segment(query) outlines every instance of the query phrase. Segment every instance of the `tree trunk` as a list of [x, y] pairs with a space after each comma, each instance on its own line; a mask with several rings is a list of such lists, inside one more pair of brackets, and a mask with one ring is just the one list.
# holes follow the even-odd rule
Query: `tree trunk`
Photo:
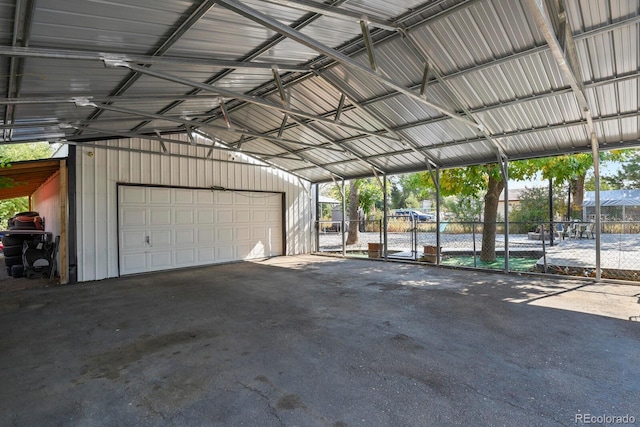
[[580, 216], [582, 219], [583, 206], [584, 194], [584, 190], [585, 176], [583, 175], [576, 179], [571, 181], [572, 199], [572, 203], [574, 208], [574, 212], [576, 211], [580, 212]]
[[350, 187], [349, 204], [348, 211], [349, 213], [348, 217], [349, 219], [348, 224], [348, 234], [346, 242], [346, 245], [352, 245], [358, 243], [358, 224], [359, 216], [358, 218], [359, 198], [358, 185], [357, 180], [350, 180]]
[[490, 174], [487, 188], [487, 192], [484, 198], [484, 224], [482, 238], [482, 244], [480, 260], [484, 262], [492, 262], [496, 260], [496, 253], [495, 249], [496, 241], [496, 227], [498, 204], [500, 194], [504, 188], [504, 183], [502, 179], [496, 179]]

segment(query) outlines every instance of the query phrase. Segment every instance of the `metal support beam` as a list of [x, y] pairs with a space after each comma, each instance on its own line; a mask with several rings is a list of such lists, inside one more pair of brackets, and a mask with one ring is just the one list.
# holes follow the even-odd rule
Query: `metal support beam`
[[595, 133], [591, 133], [591, 140], [592, 154], [594, 161], [595, 199], [595, 221], [596, 231], [595, 235], [596, 245], [596, 265], [595, 276], [596, 280], [600, 281], [602, 277], [601, 258], [601, 233], [602, 229], [601, 220], [600, 189], [599, 151], [599, 145]]
[[428, 83], [429, 72], [430, 66], [428, 60], [425, 64], [422, 80], [422, 82], [420, 88], [420, 95], [424, 96], [425, 94]]
[[[259, 45], [253, 49], [248, 53], [240, 58], [241, 61], [252, 61], [261, 57], [266, 52], [273, 48], [286, 39], [283, 35], [277, 34]], [[299, 20], [292, 23], [290, 27], [300, 30], [318, 20], [323, 15], [316, 14], [309, 16], [304, 16]], [[227, 77], [235, 70], [230, 68], [215, 74], [203, 83], [211, 85]], [[182, 100], [175, 100], [157, 112], [160, 114], [164, 114], [168, 112], [182, 104]], [[339, 6], [348, 0], [335, 0], [329, 5], [334, 6]], [[137, 125], [134, 130], [140, 129], [147, 125], [148, 120]], [[190, 91], [187, 95], [195, 95], [202, 91], [196, 88]], [[285, 69], [281, 67], [280, 69]]]
[[440, 223], [441, 219], [440, 210], [440, 168], [434, 168], [429, 164], [427, 164], [428, 170], [435, 188], [436, 192], [436, 258], [436, 264], [440, 266], [441, 258], [440, 248], [441, 246], [441, 238]]
[[[178, 23], [176, 27], [154, 51], [151, 56], [162, 56], [188, 31], [216, 4], [214, 0], [203, 0], [200, 4], [192, 6], [189, 15]], [[131, 72], [125, 79], [121, 81], [117, 88], [109, 95], [113, 96], [119, 96], [126, 92], [142, 76], [138, 73]], [[89, 115], [88, 120], [92, 120], [98, 118], [102, 114], [102, 110], [96, 110]]]
[[363, 37], [366, 49], [367, 54], [372, 71], [378, 71], [376, 63], [375, 55], [374, 44], [367, 22], [363, 20], [364, 21], [360, 21], [361, 30]]
[[[467, 118], [477, 124], [478, 128], [484, 137], [494, 148], [499, 156], [503, 156], [505, 151], [503, 147], [494, 139], [489, 131], [484, 124], [477, 120], [470, 110], [469, 106], [464, 102], [464, 98], [460, 95], [453, 85], [443, 79], [441, 74], [433, 65], [430, 71], [441, 85], [449, 92], [449, 96], [457, 103], [464, 113]], [[433, 61], [429, 54], [425, 51], [420, 44], [415, 41], [413, 36], [410, 35], [402, 39], [407, 46], [412, 49], [420, 55], [425, 63], [433, 63]]]
[[326, 81], [340, 92], [347, 95], [351, 98], [351, 104], [366, 114], [374, 120], [380, 123], [387, 132], [395, 137], [403, 144], [408, 146], [413, 151], [425, 158], [425, 161], [432, 163], [433, 165], [437, 165], [436, 159], [428, 154], [421, 152], [419, 146], [408, 138], [391, 129], [384, 124], [384, 119], [381, 115], [374, 111], [369, 107], [365, 107], [360, 105], [355, 101], [356, 97], [351, 88], [331, 75], [323, 73], [318, 76]]
[[232, 68], [238, 70], [270, 70], [274, 68], [287, 72], [309, 72], [313, 70], [306, 66], [299, 66], [283, 63], [267, 63], [244, 61], [233, 61], [209, 58], [195, 58], [172, 56], [139, 55], [135, 54], [115, 52], [101, 52], [81, 50], [25, 47], [0, 46], [0, 56], [5, 56], [13, 58], [37, 58], [67, 60], [102, 61], [108, 60], [119, 61], [127, 61], [139, 64], [150, 65], [189, 65], [228, 69]]
[[337, 107], [335, 116], [334, 121], [339, 121], [343, 110], [346, 98], [346, 94], [342, 93], [339, 102], [338, 107]]
[[323, 131], [315, 126], [311, 123], [307, 123], [298, 119], [298, 118], [291, 116], [292, 120], [300, 125], [305, 127], [316, 133], [329, 141], [330, 144], [340, 149], [344, 152], [349, 153], [357, 159], [366, 163], [373, 169], [378, 170], [382, 173], [384, 173], [381, 167], [374, 162], [369, 160], [365, 160], [362, 154], [359, 153], [353, 149], [343, 145], [340, 145], [336, 142], [328, 135]]
[[273, 68], [272, 72], [276, 86], [282, 102], [283, 107], [287, 107], [287, 98], [286, 96], [284, 87], [278, 70]]
[[536, 24], [545, 38], [558, 65], [563, 75], [569, 82], [586, 122], [587, 133], [592, 148], [594, 165], [594, 173], [596, 185], [595, 197], [596, 221], [596, 280], [601, 279], [600, 205], [599, 194], [599, 147], [591, 110], [585, 92], [576, 49], [569, 21], [560, 27], [561, 34], [557, 33], [552, 23], [559, 17], [567, 19], [563, 0], [558, 0], [546, 3], [541, 0], [527, 0], [528, 5], [533, 14]]
[[[306, 144], [298, 141], [272, 137], [255, 132], [245, 128], [242, 129], [233, 127], [229, 129], [225, 127], [213, 125], [201, 122], [188, 120], [183, 118], [169, 117], [156, 114], [143, 112], [136, 110], [129, 109], [103, 104], [96, 104], [89, 102], [79, 106], [86, 106], [100, 108], [106, 110], [129, 114], [139, 117], [145, 117], [151, 119], [175, 122], [185, 126], [208, 128], [213, 130], [234, 132], [243, 135], [248, 135], [268, 140], [275, 143], [286, 143], [305, 146], [325, 150], [342, 152], [345, 150], [322, 146], [316, 146], [312, 144]], [[113, 134], [118, 134], [118, 131], [109, 131]], [[299, 160], [306, 160], [300, 157]], [[139, 133], [135, 135], [141, 135]]]
[[383, 253], [382, 255], [386, 261], [388, 257], [388, 204], [388, 179], [385, 174], [383, 184], [383, 218], [382, 222], [383, 232]]
[[277, 136], [277, 138], [281, 138], [286, 127], [287, 121], [289, 116], [285, 114], [279, 130]]
[[221, 112], [223, 116], [227, 128], [231, 128], [232, 127], [231, 120], [224, 101], [221, 97], [219, 101]]
[[327, 124], [333, 127], [337, 127], [360, 133], [378, 137], [396, 140], [395, 138], [385, 135], [386, 131], [375, 132], [342, 123], [338, 123], [330, 119], [315, 114], [311, 114], [303, 111], [284, 107], [260, 98], [231, 91], [221, 88], [201, 83], [169, 74], [155, 71], [151, 69], [126, 62], [119, 62], [112, 64], [119, 66], [128, 68], [139, 73], [193, 87], [198, 89], [215, 93], [230, 98], [234, 98], [269, 109], [276, 110], [285, 113], [302, 117]]
[[[188, 133], [187, 136], [189, 140], [188, 143], [175, 139], [167, 138], [163, 137], [159, 132], [154, 136], [146, 134], [138, 134], [127, 132], [114, 132], [110, 130], [99, 129], [92, 127], [86, 127], [87, 135], [82, 135], [85, 139], [93, 133], [107, 135], [114, 137], [131, 138], [138, 138], [156, 141], [160, 143], [163, 154], [169, 154], [165, 143], [181, 145], [188, 145], [198, 147], [207, 147], [216, 150], [228, 152], [240, 152], [249, 156], [254, 156], [258, 160], [265, 161], [259, 157], [264, 155], [263, 153], [248, 151], [241, 151], [236, 148], [228, 147], [221, 144], [214, 146], [207, 144], [198, 143], [195, 138], [193, 133]], [[299, 158], [287, 157], [285, 154], [280, 156], [271, 156], [273, 157], [299, 161]], [[67, 141], [68, 143], [76, 142], [75, 137], [69, 137]], [[206, 134], [198, 133], [201, 136], [211, 139]]]
[[[17, 0], [15, 3], [14, 17], [12, 35], [12, 48], [25, 47], [29, 45], [30, 39], [32, 22], [35, 9], [35, 0]], [[19, 58], [12, 57], [9, 61], [7, 91], [6, 96], [9, 98], [18, 97], [21, 91], [22, 80], [24, 65], [24, 61]], [[5, 108], [4, 124], [12, 124], [14, 120], [15, 106], [9, 105]], [[5, 129], [3, 134], [4, 140], [9, 140], [12, 133], [12, 129]]]
[[504, 198], [505, 202], [504, 211], [504, 240], [505, 238], [504, 247], [504, 270], [507, 274], [509, 271], [509, 251], [510, 247], [509, 242], [509, 234], [510, 230], [508, 216], [509, 210], [509, 206], [508, 202], [509, 198], [509, 186], [508, 161], [507, 157], [503, 156], [498, 156], [498, 163], [500, 167], [504, 185]]
[[407, 96], [425, 105], [472, 127], [477, 128], [478, 124], [469, 120], [446, 108], [426, 100], [418, 94], [396, 83], [392, 80], [376, 73], [357, 62], [348, 56], [323, 44], [312, 38], [236, 0], [217, 0], [217, 4], [289, 38], [332, 59], [350, 69], [359, 72], [388, 87], [402, 93]]

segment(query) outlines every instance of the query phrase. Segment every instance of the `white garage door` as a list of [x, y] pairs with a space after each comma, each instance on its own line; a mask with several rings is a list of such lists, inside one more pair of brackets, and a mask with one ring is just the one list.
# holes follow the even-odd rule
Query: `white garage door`
[[121, 275], [275, 256], [283, 254], [282, 209], [282, 195], [278, 193], [227, 191], [120, 185], [118, 189], [119, 199], [119, 263]]

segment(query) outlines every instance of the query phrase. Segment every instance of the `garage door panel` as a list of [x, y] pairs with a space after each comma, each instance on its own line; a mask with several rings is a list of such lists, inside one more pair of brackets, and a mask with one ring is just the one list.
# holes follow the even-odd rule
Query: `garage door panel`
[[251, 238], [255, 240], [256, 239], [265, 239], [267, 238], [268, 230], [263, 227], [260, 227], [256, 226], [251, 228]]
[[145, 188], [139, 187], [121, 187], [120, 196], [120, 202], [131, 204], [146, 204], [147, 200]]
[[193, 265], [196, 259], [195, 254], [195, 249], [191, 248], [189, 249], [182, 249], [174, 251], [175, 257], [175, 266], [188, 266]]
[[202, 264], [206, 264], [213, 263], [215, 260], [215, 248], [213, 247], [209, 247], [207, 248], [202, 248], [198, 249], [197, 259], [198, 263]]
[[174, 189], [174, 204], [188, 204], [190, 205], [194, 203], [194, 194], [193, 190], [179, 189]]
[[149, 237], [149, 244], [153, 247], [164, 247], [172, 245], [171, 230], [164, 229], [162, 230], [150, 230], [146, 233]]
[[171, 222], [172, 215], [171, 208], [167, 207], [163, 207], [159, 208], [154, 208], [149, 210], [149, 225], [154, 226], [161, 226], [170, 225], [172, 221]]
[[263, 195], [258, 195], [258, 196], [251, 199], [251, 202], [252, 206], [260, 207], [262, 206], [263, 207], [267, 205], [267, 200], [269, 196], [267, 194]]
[[280, 255], [283, 251], [281, 194], [271, 193], [185, 189], [181, 188], [139, 187], [122, 185], [119, 189], [119, 246], [121, 274], [130, 274]]
[[196, 243], [200, 245], [205, 244], [212, 244], [216, 242], [215, 234], [215, 230], [212, 228], [208, 228], [204, 229], [199, 227], [196, 234], [196, 239], [197, 239]]
[[216, 192], [215, 195], [215, 203], [218, 205], [233, 205], [234, 201], [232, 192]]
[[143, 226], [147, 224], [147, 210], [143, 207], [129, 207], [122, 210], [121, 217], [121, 226], [126, 227], [134, 227]]
[[200, 208], [202, 209], [198, 209], [196, 214], [197, 224], [214, 224], [215, 220], [215, 211], [212, 209], [204, 209]]
[[131, 273], [136, 273], [141, 272], [148, 271], [147, 262], [147, 257], [145, 253], [138, 253], [129, 255], [124, 258], [124, 264], [123, 268], [127, 271]]
[[234, 193], [234, 199], [233, 197], [234, 205], [239, 206], [251, 205], [251, 199], [248, 195], [247, 193]]
[[235, 260], [235, 248], [232, 246], [226, 246], [222, 247], [217, 247], [215, 248], [216, 254], [216, 260], [223, 262], [228, 261]]
[[148, 190], [149, 199], [149, 203], [153, 205], [154, 204], [160, 204], [171, 205], [171, 189], [165, 188], [149, 188]]
[[168, 266], [172, 266], [172, 251], [167, 250], [165, 251], [161, 251], [147, 252], [148, 266], [149, 270], [152, 271], [162, 269], [167, 269]]
[[249, 223], [251, 219], [251, 214], [249, 210], [241, 209], [235, 210], [235, 214], [234, 218], [236, 223]]
[[121, 247], [126, 251], [144, 249], [146, 244], [145, 240], [146, 236], [146, 232], [142, 231], [137, 231], [135, 232], [127, 232], [121, 233]]
[[217, 222], [221, 224], [232, 224], [233, 222], [233, 212], [232, 210], [228, 210], [224, 209], [226, 210], [219, 210], [218, 213], [218, 218]]
[[249, 240], [250, 238], [250, 230], [247, 228], [242, 227], [244, 228], [237, 227], [235, 230], [235, 239], [236, 241]]
[[281, 222], [281, 212], [276, 210], [268, 210], [266, 214], [266, 217], [267, 221], [272, 222], [277, 222], [277, 223]]
[[215, 193], [211, 191], [198, 191], [196, 194], [196, 204], [201, 205], [207, 205], [211, 206], [215, 204]]
[[263, 223], [266, 219], [266, 212], [262, 210], [254, 210], [251, 212], [252, 218], [252, 222], [257, 223], [255, 222]]
[[266, 252], [264, 244], [261, 242], [257, 242], [251, 249], [249, 253], [249, 258], [260, 258], [265, 257]]
[[191, 245], [191, 246], [196, 244], [195, 233], [195, 229], [179, 229], [175, 231], [175, 245], [181, 246], [186, 245]]
[[217, 231], [217, 241], [221, 243], [230, 243], [234, 241], [233, 230], [233, 228], [228, 227], [230, 228], [218, 228]]
[[248, 244], [239, 243], [236, 245], [235, 258], [238, 259], [242, 260], [246, 259], [249, 259], [249, 255], [251, 252], [252, 246]]
[[175, 219], [174, 224], [179, 225], [192, 225], [195, 223], [194, 218], [194, 211], [191, 209], [186, 210], [184, 209], [177, 209], [174, 215]]

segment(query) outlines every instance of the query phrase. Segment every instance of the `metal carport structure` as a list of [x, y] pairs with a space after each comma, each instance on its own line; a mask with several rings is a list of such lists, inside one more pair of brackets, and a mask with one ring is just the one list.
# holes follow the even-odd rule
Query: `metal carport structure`
[[[640, 139], [639, 124], [640, 90], [638, 85], [640, 9], [639, 2], [552, 0], [381, 1], [341, 0], [325, 3], [306, 0], [167, 2], [110, 2], [17, 0], [0, 2], [0, 67], [5, 70], [0, 101], [4, 144], [43, 140], [66, 143], [83, 149], [126, 149], [108, 142], [117, 139], [142, 139], [149, 142], [125, 148], [131, 152], [214, 159], [214, 153], [242, 153], [311, 183], [485, 163], [569, 153], [638, 146]], [[185, 145], [196, 149], [185, 154]]]

